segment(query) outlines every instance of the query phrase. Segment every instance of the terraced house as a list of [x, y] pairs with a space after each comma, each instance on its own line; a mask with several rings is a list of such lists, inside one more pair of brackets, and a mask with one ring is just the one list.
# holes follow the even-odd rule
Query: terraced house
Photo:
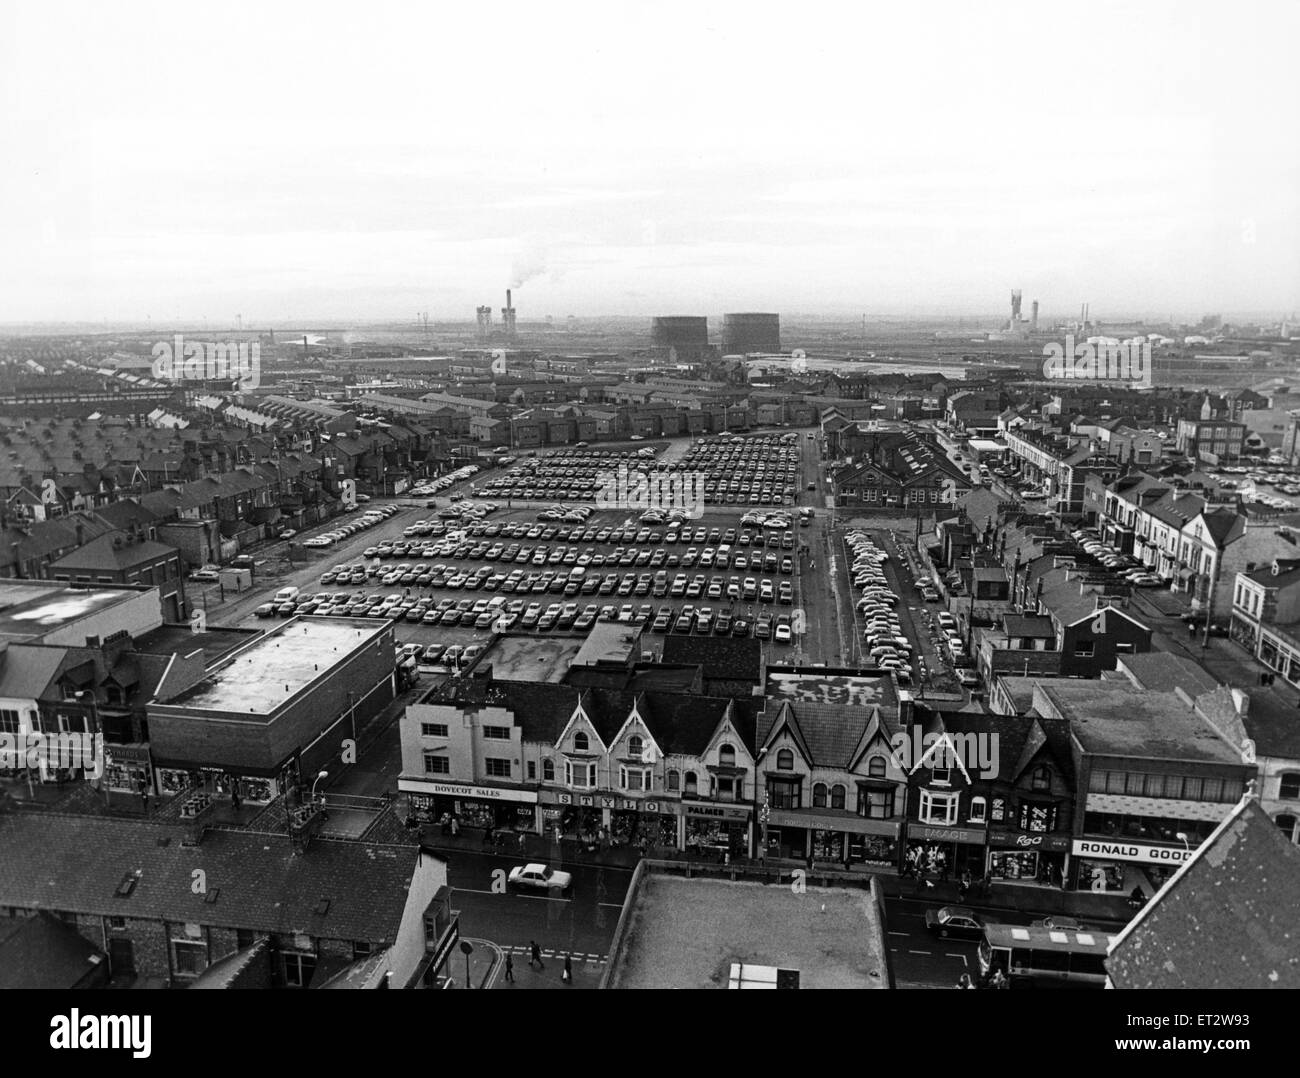
[[447, 823], [455, 816], [458, 826], [600, 840], [646, 848], [701, 849], [724, 855], [747, 855], [752, 848], [755, 775], [754, 704], [745, 700], [682, 693], [619, 691], [549, 683], [497, 680], [488, 674], [445, 682], [408, 709], [401, 725], [402, 769], [399, 784], [416, 819]]

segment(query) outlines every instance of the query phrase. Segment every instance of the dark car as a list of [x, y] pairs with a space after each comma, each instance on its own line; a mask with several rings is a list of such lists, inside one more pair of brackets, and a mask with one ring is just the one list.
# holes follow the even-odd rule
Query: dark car
[[925, 913], [926, 928], [933, 934], [944, 938], [955, 937], [978, 940], [982, 938], [986, 924], [993, 923], [992, 919], [982, 917], [969, 908], [957, 906], [947, 906], [940, 908], [930, 908]]

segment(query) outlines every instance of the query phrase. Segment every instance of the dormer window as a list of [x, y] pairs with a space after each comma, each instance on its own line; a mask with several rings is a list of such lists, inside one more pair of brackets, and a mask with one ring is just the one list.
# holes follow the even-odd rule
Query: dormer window
[[586, 733], [582, 731], [575, 733], [573, 741], [575, 751], [581, 752], [585, 752], [589, 750], [589, 739]]
[[726, 767], [731, 767], [735, 766], [736, 756], [735, 748], [729, 744], [725, 744], [719, 747], [719, 765]]
[[643, 755], [643, 739], [639, 736], [634, 736], [629, 738], [627, 745], [627, 749], [629, 757], [640, 760]]
[[787, 749], [783, 749], [778, 752], [776, 759], [776, 766], [778, 771], [794, 771], [794, 755], [792, 751]]

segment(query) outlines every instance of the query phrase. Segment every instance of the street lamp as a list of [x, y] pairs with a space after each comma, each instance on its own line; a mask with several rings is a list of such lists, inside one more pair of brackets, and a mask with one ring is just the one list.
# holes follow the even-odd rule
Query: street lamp
[[316, 787], [320, 780], [329, 776], [328, 770], [321, 770], [314, 781], [311, 789], [310, 800], [314, 802], [316, 798]]
[[1175, 837], [1183, 842], [1186, 851], [1190, 852], [1189, 836], [1184, 832], [1178, 832]]

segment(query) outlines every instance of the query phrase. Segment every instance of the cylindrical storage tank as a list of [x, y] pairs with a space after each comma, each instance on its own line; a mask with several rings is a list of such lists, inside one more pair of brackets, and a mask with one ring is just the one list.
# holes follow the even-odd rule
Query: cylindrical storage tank
[[706, 348], [708, 344], [708, 329], [706, 317], [689, 316], [667, 316], [652, 319], [652, 344], [656, 347], [669, 347], [699, 349]]
[[781, 352], [779, 315], [774, 313], [733, 313], [723, 315], [722, 350], [724, 355], [740, 355], [752, 353], [777, 353]]

